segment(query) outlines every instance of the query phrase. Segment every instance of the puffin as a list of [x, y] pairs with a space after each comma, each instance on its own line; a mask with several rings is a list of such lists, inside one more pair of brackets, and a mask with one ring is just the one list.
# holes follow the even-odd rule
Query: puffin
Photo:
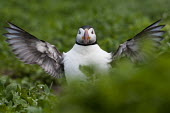
[[68, 84], [75, 80], [82, 81], [88, 81], [88, 76], [79, 68], [82, 66], [89, 66], [93, 69], [95, 73], [100, 74], [104, 74], [108, 72], [111, 67], [111, 63], [120, 58], [124, 56], [130, 58], [132, 62], [139, 62], [144, 60], [146, 55], [142, 50], [145, 46], [143, 42], [152, 41], [153, 43], [151, 47], [154, 48], [159, 44], [162, 39], [163, 41], [163, 35], [166, 31], [160, 30], [166, 25], [159, 25], [161, 20], [158, 20], [144, 29], [133, 37], [120, 44], [115, 52], [106, 52], [105, 50], [101, 49], [97, 42], [96, 34], [95, 33], [94, 28], [88, 25], [83, 26], [79, 28], [76, 36], [76, 40], [74, 46], [67, 52], [61, 52], [53, 45], [45, 41], [39, 39], [17, 26], [9, 22], [6, 23], [10, 26], [3, 28], [9, 33], [4, 33], [3, 36], [7, 37], [6, 41], [12, 49], [12, 51], [16, 56], [19, 60], [27, 64], [36, 64], [40, 66], [46, 73], [56, 78], [65, 77]]

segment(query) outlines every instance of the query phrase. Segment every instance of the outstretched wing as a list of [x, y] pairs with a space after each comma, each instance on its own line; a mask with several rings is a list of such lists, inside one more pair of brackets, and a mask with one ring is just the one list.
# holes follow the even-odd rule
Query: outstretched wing
[[7, 22], [8, 23], [10, 27], [5, 27], [5, 29], [9, 32], [2, 35], [8, 38], [7, 39], [6, 41], [10, 44], [9, 45], [12, 49], [13, 52], [17, 57], [18, 58], [25, 63], [30, 64], [37, 64], [42, 67], [45, 71], [46, 72], [50, 75], [58, 78], [59, 77], [62, 75], [63, 71], [62, 57], [62, 53], [61, 55], [57, 49], [56, 49], [54, 45], [49, 44], [49, 43], [42, 40], [40, 40], [35, 37], [22, 29], [11, 23]]
[[166, 25], [157, 25], [159, 24], [161, 20], [159, 20], [147, 27], [135, 36], [132, 38], [128, 40], [122, 44], [119, 45], [119, 47], [115, 53], [112, 53], [112, 56], [113, 60], [114, 60], [120, 57], [124, 54], [128, 57], [134, 62], [143, 61], [145, 59], [146, 53], [145, 53], [141, 50], [145, 47], [144, 46], [143, 44], [145, 44], [144, 42], [148, 41], [149, 40], [153, 43], [153, 47], [158, 45], [163, 38], [162, 36], [165, 32], [166, 31], [161, 31], [161, 29]]

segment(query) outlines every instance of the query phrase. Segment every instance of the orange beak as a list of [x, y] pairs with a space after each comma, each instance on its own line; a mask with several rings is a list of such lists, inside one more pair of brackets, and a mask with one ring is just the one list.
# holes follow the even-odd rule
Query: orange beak
[[84, 38], [83, 36], [84, 42], [84, 44], [87, 44], [89, 39], [90, 39], [89, 34], [88, 36], [88, 31], [89, 30], [85, 29]]

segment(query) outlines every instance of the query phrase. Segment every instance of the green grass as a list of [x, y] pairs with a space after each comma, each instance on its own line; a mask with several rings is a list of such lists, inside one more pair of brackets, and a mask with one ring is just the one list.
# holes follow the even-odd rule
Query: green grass
[[9, 21], [24, 29], [38, 38], [47, 41], [56, 46], [60, 52], [67, 51], [74, 45], [78, 27], [85, 25], [89, 25], [93, 26], [97, 35], [98, 42], [101, 48], [109, 52], [116, 50], [119, 44], [130, 38], [147, 26], [161, 18], [162, 20], [161, 24], [166, 24], [165, 30], [167, 31], [161, 47], [159, 47], [158, 53], [163, 55], [154, 60], [148, 61], [145, 65], [137, 66], [124, 59], [120, 61], [115, 65], [110, 74], [104, 77], [99, 77], [99, 80], [94, 84], [90, 82], [80, 86], [75, 83], [70, 86], [66, 86], [63, 79], [58, 80], [49, 76], [41, 69], [37, 66], [33, 65], [32, 66], [24, 64], [15, 58], [5, 41], [5, 37], [0, 36], [0, 112], [5, 113], [21, 112], [36, 113], [40, 112], [48, 113], [52, 112], [65, 113], [133, 113], [169, 113], [170, 97], [170, 70], [170, 37], [170, 14], [169, 0], [108, 0], [87, 0], [83, 1], [79, 0], [28, 0], [30, 1], [22, 0], [0, 0], [0, 35], [6, 32], [3, 27], [7, 26], [6, 21]]

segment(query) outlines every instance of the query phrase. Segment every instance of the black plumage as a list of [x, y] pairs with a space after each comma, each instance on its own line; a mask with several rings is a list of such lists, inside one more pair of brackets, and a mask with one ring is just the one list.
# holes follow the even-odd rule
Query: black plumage
[[88, 25], [85, 25], [80, 27], [80, 28], [85, 29], [83, 30], [88, 29], [92, 28], [92, 27]]

